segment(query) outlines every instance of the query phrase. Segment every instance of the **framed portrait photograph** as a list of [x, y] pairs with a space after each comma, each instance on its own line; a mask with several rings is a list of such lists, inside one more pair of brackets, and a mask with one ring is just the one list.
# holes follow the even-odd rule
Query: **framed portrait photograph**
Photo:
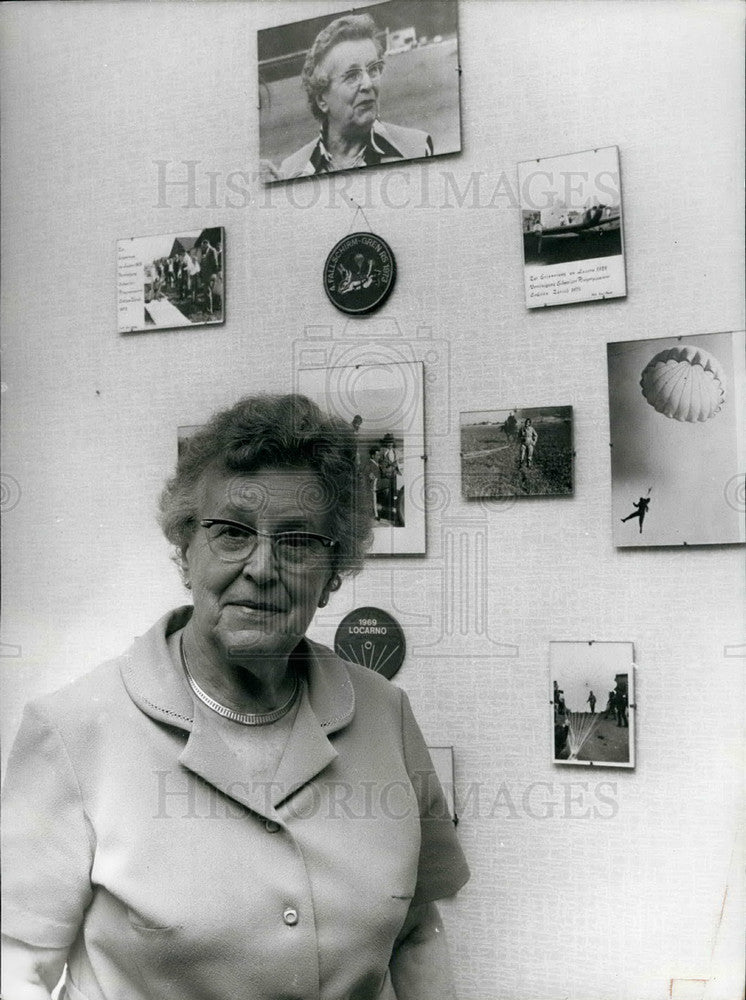
[[552, 723], [552, 759], [554, 763], [591, 766], [635, 768], [635, 734], [634, 651], [632, 642], [559, 641], [550, 643], [550, 711]]
[[210, 228], [156, 236], [134, 237], [117, 241], [117, 284], [118, 332], [128, 333], [222, 323], [224, 319], [224, 263], [225, 241], [223, 227]]
[[374, 540], [370, 555], [420, 555], [425, 553], [425, 512], [423, 503], [411, 501], [423, 494], [424, 453], [423, 362], [403, 362], [334, 368], [309, 368], [297, 372], [297, 389], [326, 411], [348, 422], [356, 434], [358, 463], [366, 489], [366, 500], [369, 512], [375, 519]]
[[607, 347], [611, 452], [613, 542], [618, 547], [705, 545], [746, 542], [746, 529], [743, 500], [746, 457], [744, 446], [746, 382], [745, 335], [742, 331], [609, 343]]
[[527, 309], [604, 299], [625, 297], [626, 290], [619, 155], [618, 147], [611, 146], [572, 154], [531, 160], [518, 165], [524, 260], [525, 298]]
[[523, 496], [550, 496], [571, 495], [573, 491], [573, 423], [571, 406], [547, 406], [543, 407], [464, 412], [460, 413], [462, 495], [466, 499], [484, 499]]
[[334, 15], [316, 17], [258, 31], [258, 67], [260, 172], [265, 183], [413, 160], [455, 152], [461, 150], [457, 5], [455, 0], [390, 0]]

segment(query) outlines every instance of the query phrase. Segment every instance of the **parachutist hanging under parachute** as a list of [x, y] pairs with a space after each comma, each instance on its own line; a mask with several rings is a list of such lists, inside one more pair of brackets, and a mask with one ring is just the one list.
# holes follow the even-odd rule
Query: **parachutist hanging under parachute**
[[650, 500], [650, 496], [651, 489], [649, 488], [647, 497], [640, 497], [638, 501], [632, 504], [636, 509], [626, 517], [620, 519], [623, 523], [630, 519], [639, 518], [639, 532], [642, 533], [642, 528], [644, 519], [651, 501]]

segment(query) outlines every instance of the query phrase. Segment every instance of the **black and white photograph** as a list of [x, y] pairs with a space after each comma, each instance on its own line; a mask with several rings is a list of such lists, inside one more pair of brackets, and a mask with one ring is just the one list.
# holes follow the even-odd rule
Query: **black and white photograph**
[[317, 17], [258, 31], [260, 172], [265, 183], [427, 158], [461, 150], [457, 8], [455, 0], [430, 3], [425, 0], [390, 0], [335, 16]]
[[121, 240], [117, 244], [118, 268], [118, 331], [125, 333], [222, 323], [224, 319], [224, 231], [222, 226], [150, 237], [139, 237]]
[[0, 1000], [746, 1000], [746, 797], [742, 795], [746, 747], [746, 336], [746, 259], [744, 74], [746, 3], [741, 0], [153, 0], [62, 2], [0, 2], [0, 602]]
[[610, 146], [573, 154], [542, 158], [519, 163], [518, 172], [521, 211], [526, 307], [533, 308], [626, 296], [620, 172], [618, 147]]
[[311, 368], [297, 372], [297, 388], [326, 411], [348, 422], [356, 434], [358, 465], [366, 488], [365, 493], [368, 510], [374, 520], [374, 540], [370, 555], [425, 554], [425, 514], [423, 496], [424, 444], [423, 401], [423, 367], [421, 362], [403, 362], [394, 364], [360, 365], [348, 368]]
[[466, 499], [485, 499], [527, 496], [557, 496], [573, 494], [573, 427], [571, 406], [536, 407], [462, 412], [460, 416], [462, 496]]
[[550, 710], [552, 721], [553, 763], [593, 766], [635, 768], [635, 735], [634, 650], [632, 642], [580, 642], [550, 642]]
[[744, 447], [745, 339], [743, 331], [609, 343], [607, 347], [611, 454], [613, 542], [618, 547], [705, 545], [746, 542], [743, 506]]

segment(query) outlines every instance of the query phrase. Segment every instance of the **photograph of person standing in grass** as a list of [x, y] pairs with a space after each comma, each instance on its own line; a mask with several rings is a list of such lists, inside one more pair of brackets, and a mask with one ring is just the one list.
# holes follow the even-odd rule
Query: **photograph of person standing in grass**
[[435, 4], [414, 0], [392, 0], [339, 16], [315, 18], [258, 32], [261, 173], [265, 183], [422, 158], [460, 150], [459, 82], [456, 3], [449, 0]]
[[512, 496], [569, 495], [573, 490], [572, 406], [548, 407], [466, 412], [461, 414], [461, 456], [462, 494], [465, 499], [486, 499]]

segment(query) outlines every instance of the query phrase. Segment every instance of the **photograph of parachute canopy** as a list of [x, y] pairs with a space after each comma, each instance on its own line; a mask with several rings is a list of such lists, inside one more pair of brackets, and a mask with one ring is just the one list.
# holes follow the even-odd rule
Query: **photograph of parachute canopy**
[[574, 642], [550, 642], [550, 708], [552, 721], [553, 763], [633, 768], [635, 764], [635, 739], [634, 648], [631, 642], [578, 641]]
[[744, 445], [745, 336], [743, 331], [611, 343], [607, 345], [611, 449], [613, 539], [616, 547], [726, 544], [746, 542], [744, 487], [745, 452]]

